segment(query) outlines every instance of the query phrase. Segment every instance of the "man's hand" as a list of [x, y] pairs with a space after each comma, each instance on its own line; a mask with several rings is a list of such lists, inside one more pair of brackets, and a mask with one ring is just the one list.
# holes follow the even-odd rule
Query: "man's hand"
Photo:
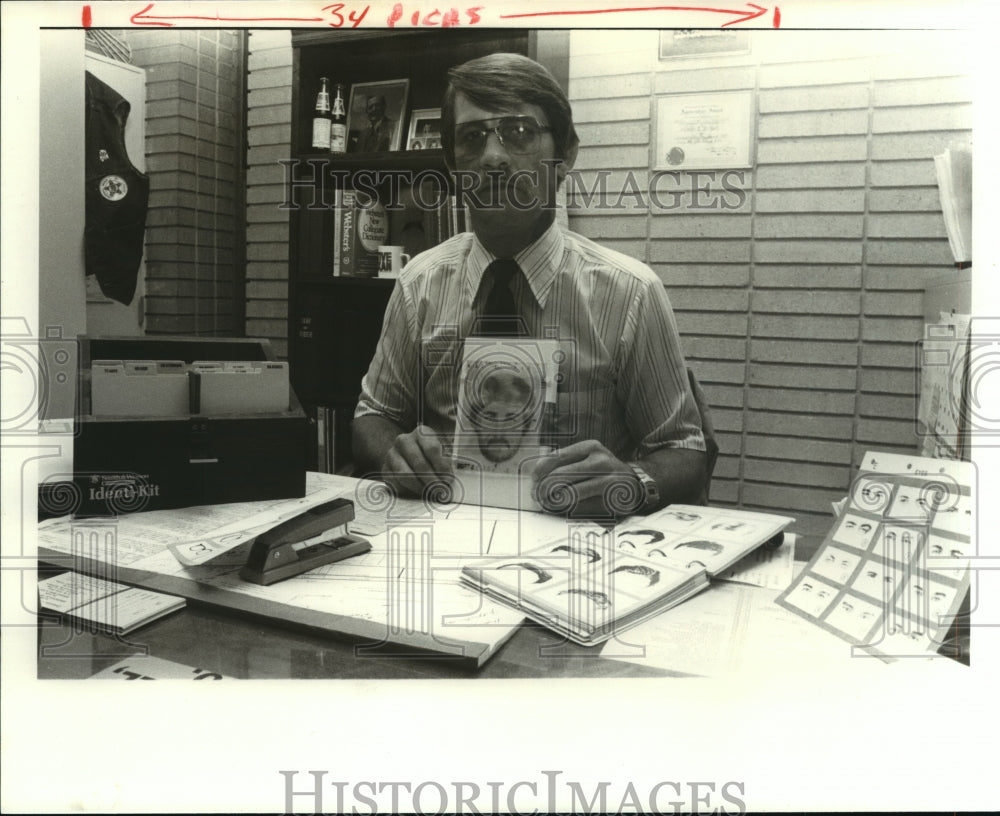
[[596, 440], [587, 440], [570, 445], [539, 460], [534, 472], [536, 498], [545, 510], [561, 514], [567, 512], [575, 516], [617, 516], [634, 512], [643, 502], [637, 478], [630, 467], [612, 454], [608, 449]]
[[381, 470], [383, 479], [401, 495], [420, 496], [428, 486], [443, 482], [450, 484], [453, 478], [451, 465], [445, 455], [440, 440], [434, 431], [428, 427], [421, 425], [411, 432], [398, 435], [387, 452]]

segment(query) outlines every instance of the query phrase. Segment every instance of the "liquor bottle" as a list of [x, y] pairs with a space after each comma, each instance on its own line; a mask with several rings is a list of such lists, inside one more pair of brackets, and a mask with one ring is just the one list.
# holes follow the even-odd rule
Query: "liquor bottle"
[[330, 152], [334, 154], [342, 154], [346, 152], [347, 123], [346, 111], [344, 102], [343, 85], [337, 83], [334, 87], [334, 96], [332, 108]]
[[313, 149], [329, 150], [331, 134], [331, 110], [328, 86], [329, 78], [321, 77], [321, 88], [316, 98], [315, 111], [312, 123], [312, 145]]

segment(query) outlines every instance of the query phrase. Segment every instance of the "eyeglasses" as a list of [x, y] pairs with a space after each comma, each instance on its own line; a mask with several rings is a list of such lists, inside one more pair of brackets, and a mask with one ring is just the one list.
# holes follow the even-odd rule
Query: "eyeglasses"
[[536, 120], [530, 117], [505, 117], [497, 119], [493, 119], [462, 123], [456, 127], [455, 150], [456, 157], [467, 159], [479, 157], [484, 150], [490, 134], [495, 133], [501, 145], [510, 153], [516, 155], [532, 154], [538, 150], [542, 133], [549, 132], [551, 128], [541, 126]]

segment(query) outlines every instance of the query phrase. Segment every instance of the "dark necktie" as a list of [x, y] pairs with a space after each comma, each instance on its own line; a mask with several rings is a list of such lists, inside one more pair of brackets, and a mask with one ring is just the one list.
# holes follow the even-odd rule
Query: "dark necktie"
[[517, 336], [525, 333], [526, 328], [516, 307], [513, 291], [514, 280], [523, 273], [517, 263], [511, 259], [499, 259], [492, 262], [484, 272], [484, 284], [489, 280], [492, 284], [479, 319], [478, 332], [479, 336]]

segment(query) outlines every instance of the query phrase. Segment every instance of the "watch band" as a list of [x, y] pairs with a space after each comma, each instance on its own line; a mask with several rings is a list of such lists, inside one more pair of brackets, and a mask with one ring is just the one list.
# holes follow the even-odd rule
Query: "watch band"
[[627, 463], [639, 481], [644, 501], [637, 509], [641, 511], [647, 511], [658, 506], [660, 499], [660, 495], [658, 486], [655, 480], [641, 467], [635, 463]]

